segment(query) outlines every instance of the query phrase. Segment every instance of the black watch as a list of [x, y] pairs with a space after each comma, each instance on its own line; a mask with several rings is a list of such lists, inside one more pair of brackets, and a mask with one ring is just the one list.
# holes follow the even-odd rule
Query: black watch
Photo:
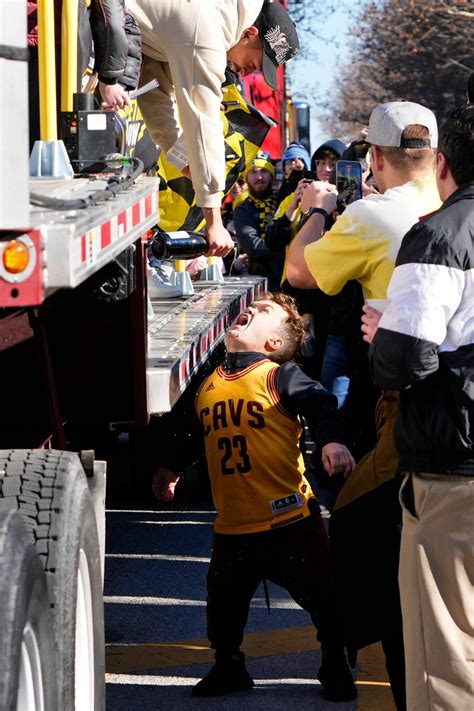
[[309, 212], [309, 216], [310, 216], [316, 213], [316, 214], [320, 214], [324, 217], [325, 221], [329, 216], [328, 212], [325, 209], [317, 207], [312, 207]]

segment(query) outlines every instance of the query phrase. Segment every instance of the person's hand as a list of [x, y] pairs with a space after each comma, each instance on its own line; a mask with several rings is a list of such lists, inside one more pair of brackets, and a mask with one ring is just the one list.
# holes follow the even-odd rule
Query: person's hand
[[362, 184], [362, 192], [363, 198], [367, 197], [371, 195], [375, 195], [379, 194], [379, 191], [373, 186], [363, 181]]
[[225, 257], [230, 251], [234, 249], [234, 242], [232, 238], [221, 222], [214, 222], [206, 226], [205, 233], [209, 247], [206, 256], [216, 256]]
[[174, 499], [175, 487], [179, 480], [179, 476], [164, 467], [160, 467], [157, 472], [154, 473], [152, 480], [152, 491], [156, 498], [161, 501], [170, 502]]
[[129, 97], [123, 86], [118, 83], [109, 85], [99, 81], [99, 89], [102, 99], [102, 108], [111, 109], [117, 111], [121, 109], [126, 105], [129, 106], [131, 102]]
[[307, 183], [303, 190], [300, 204], [303, 214], [307, 212], [313, 207], [323, 208], [329, 215], [336, 209], [337, 197], [338, 194], [335, 186], [330, 183], [319, 181], [312, 181], [311, 183]]
[[364, 335], [362, 339], [368, 343], [371, 343], [378, 328], [379, 322], [383, 313], [365, 304], [362, 308], [363, 312], [361, 329]]
[[355, 468], [355, 462], [350, 452], [345, 445], [338, 443], [327, 443], [322, 449], [322, 459], [323, 465], [327, 473], [331, 476], [337, 474], [343, 473], [346, 478]]
[[373, 194], [379, 194], [379, 192], [372, 184], [367, 182], [368, 178], [371, 182], [373, 180], [373, 176], [369, 177], [371, 173], [370, 167], [362, 174], [362, 190], [363, 198]]
[[192, 177], [190, 168], [189, 163], [183, 167], [182, 171], [181, 171], [184, 176], [190, 180], [192, 180]]
[[297, 208], [300, 204], [302, 195], [305, 189], [310, 182], [306, 178], [299, 181], [297, 186], [293, 194], [292, 200], [287, 209], [286, 214], [287, 218], [292, 222], [295, 217]]
[[244, 272], [247, 269], [249, 262], [248, 254], [242, 253], [233, 261], [231, 269], [231, 273], [234, 271], [238, 273]]
[[292, 200], [288, 207], [287, 212], [286, 210], [286, 215], [291, 222], [294, 219], [296, 211], [300, 203], [301, 199], [301, 192], [298, 193], [296, 189], [293, 195]]
[[300, 205], [302, 197], [304, 192], [313, 181], [306, 178], [299, 181], [294, 194], [293, 200], [296, 207]]

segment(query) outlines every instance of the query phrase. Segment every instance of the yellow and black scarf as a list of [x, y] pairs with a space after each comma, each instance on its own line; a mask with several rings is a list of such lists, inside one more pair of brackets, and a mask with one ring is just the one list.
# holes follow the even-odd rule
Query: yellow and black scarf
[[258, 199], [250, 195], [247, 198], [250, 204], [254, 206], [258, 210], [259, 216], [259, 236], [264, 239], [266, 234], [267, 225], [272, 221], [277, 205], [277, 200], [276, 195], [272, 194], [264, 199]]

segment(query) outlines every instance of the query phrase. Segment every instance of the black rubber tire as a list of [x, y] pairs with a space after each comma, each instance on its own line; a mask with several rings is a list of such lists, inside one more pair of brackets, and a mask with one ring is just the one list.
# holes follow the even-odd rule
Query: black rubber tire
[[57, 678], [59, 699], [58, 704], [60, 711], [86, 711], [84, 708], [75, 708], [76, 610], [79, 560], [86, 561], [90, 583], [91, 610], [92, 620], [94, 678], [93, 683], [94, 700], [88, 703], [87, 711], [101, 711], [105, 708], [105, 654], [102, 587], [99, 545], [93, 506], [85, 475], [78, 456], [72, 453], [53, 450], [0, 450], [0, 488], [0, 508], [17, 508], [34, 542], [46, 573], [50, 602], [53, 611], [56, 648]]
[[0, 708], [4, 711], [15, 711], [22, 702], [21, 695], [18, 699], [22, 651], [28, 644], [25, 640], [34, 638], [38, 649], [39, 665], [37, 683], [30, 677], [33, 683], [36, 708], [57, 711], [58, 705], [53, 626], [48, 596], [46, 578], [37, 553], [21, 518], [16, 511], [0, 512], [0, 628], [1, 632], [0, 653]]

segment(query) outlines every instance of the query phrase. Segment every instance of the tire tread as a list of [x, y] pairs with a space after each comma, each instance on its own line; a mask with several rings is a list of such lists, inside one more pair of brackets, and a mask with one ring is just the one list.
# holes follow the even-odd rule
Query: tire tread
[[[1, 450], [0, 455], [0, 471], [4, 472], [0, 479], [0, 510], [17, 509], [22, 516], [26, 528], [34, 543], [42, 561], [47, 577], [51, 577], [57, 566], [58, 554], [57, 540], [62, 508], [62, 494], [64, 487], [60, 482], [61, 474], [67, 474], [72, 459], [76, 456], [67, 452], [27, 450]], [[50, 594], [52, 607], [55, 601]]]

